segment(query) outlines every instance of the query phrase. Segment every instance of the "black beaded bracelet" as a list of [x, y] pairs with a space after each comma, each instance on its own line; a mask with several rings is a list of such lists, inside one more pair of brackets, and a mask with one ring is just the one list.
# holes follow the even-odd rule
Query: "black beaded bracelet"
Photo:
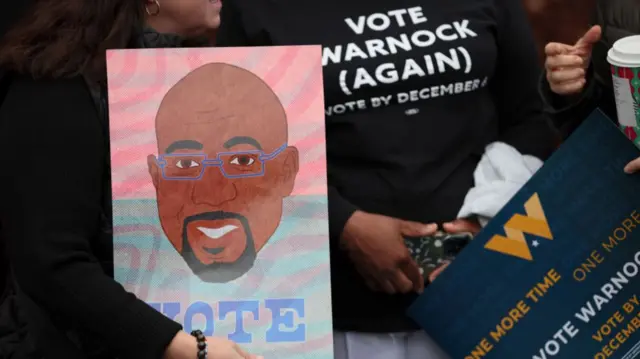
[[197, 341], [197, 349], [198, 347], [197, 359], [207, 359], [207, 354], [208, 352], [207, 347], [206, 338], [202, 332], [203, 331], [197, 330], [192, 330], [191, 335], [195, 337]]

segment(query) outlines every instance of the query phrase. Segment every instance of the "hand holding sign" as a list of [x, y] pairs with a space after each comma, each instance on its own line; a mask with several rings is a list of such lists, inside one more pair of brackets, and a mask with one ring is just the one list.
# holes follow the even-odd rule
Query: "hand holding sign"
[[408, 313], [452, 358], [483, 359], [519, 358], [554, 359], [592, 358], [597, 359], [628, 359], [637, 357], [640, 350], [640, 300], [637, 295], [640, 290], [640, 195], [637, 175], [627, 176], [620, 169], [631, 160], [639, 166], [638, 149], [600, 112], [596, 110], [564, 144], [465, 248], [463, 253], [446, 268], [446, 280], [437, 280], [413, 303]]
[[443, 229], [448, 233], [452, 234], [467, 233], [471, 233], [475, 235], [481, 231], [481, 227], [477, 221], [470, 219], [461, 218], [454, 221], [443, 224]]
[[[209, 337], [206, 339], [208, 355], [217, 359], [262, 359], [263, 357], [247, 353], [234, 342], [224, 338], [214, 337]], [[196, 338], [190, 335], [185, 332], [181, 331], [172, 340], [164, 354], [163, 359], [179, 359], [196, 358], [199, 350]]]
[[602, 31], [600, 26], [592, 26], [574, 45], [570, 45], [559, 43], [549, 43], [545, 48], [546, 59], [545, 66], [547, 79], [553, 92], [559, 95], [570, 95], [580, 93], [586, 84], [585, 74], [590, 61], [593, 47], [600, 39], [602, 35]]
[[238, 345], [232, 341], [223, 338], [209, 337], [207, 340], [208, 345], [207, 347], [209, 356], [218, 359], [263, 359], [263, 357], [248, 353], [245, 351]]
[[[481, 226], [475, 221], [468, 219], [461, 218], [447, 223], [443, 224], [443, 228], [447, 233], [452, 234], [470, 233], [475, 235], [481, 231]], [[450, 263], [449, 261], [445, 261], [442, 265], [432, 272], [429, 276], [429, 281], [432, 282], [447, 268]]]
[[625, 172], [629, 174], [637, 173], [640, 172], [640, 157], [630, 162], [624, 169]]

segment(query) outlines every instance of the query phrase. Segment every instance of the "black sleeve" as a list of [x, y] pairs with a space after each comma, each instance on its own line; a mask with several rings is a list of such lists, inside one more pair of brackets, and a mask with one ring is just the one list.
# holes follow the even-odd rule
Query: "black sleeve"
[[538, 93], [538, 85], [540, 70], [536, 48], [531, 29], [522, 4], [520, 0], [497, 0], [496, 9], [499, 15], [497, 34], [498, 56], [498, 61], [496, 69], [496, 77], [491, 85], [495, 100], [498, 106], [498, 113], [500, 125], [500, 140], [514, 147], [522, 153], [535, 156], [543, 160], [549, 156], [558, 145], [559, 139], [543, 109], [542, 102]]
[[596, 109], [600, 101], [602, 90], [594, 77], [593, 68], [594, 67], [590, 66], [586, 75], [587, 82], [584, 89], [579, 95], [571, 96], [561, 96], [552, 92], [544, 74], [541, 77], [539, 91], [541, 97], [544, 103], [544, 110], [560, 133], [563, 139], [567, 138], [582, 122], [591, 113]]
[[346, 223], [353, 214], [358, 208], [343, 197], [335, 187], [330, 185], [328, 189], [329, 225], [329, 229], [330, 241], [336, 243], [339, 241]]
[[107, 150], [104, 137], [90, 94], [81, 79], [36, 82], [26, 79], [19, 79], [13, 85], [0, 111], [0, 153], [4, 153], [0, 175], [0, 187], [5, 189], [0, 204], [0, 216], [4, 240], [8, 241], [9, 251], [17, 282], [23, 292], [53, 317], [94, 338], [121, 359], [160, 359], [169, 343], [182, 327], [131, 294], [105, 273], [93, 253], [93, 240], [99, 235], [104, 173]]

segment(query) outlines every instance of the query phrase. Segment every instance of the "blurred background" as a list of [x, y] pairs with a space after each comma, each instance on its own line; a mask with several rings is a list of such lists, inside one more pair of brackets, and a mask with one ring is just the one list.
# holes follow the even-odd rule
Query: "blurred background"
[[589, 27], [589, 23], [595, 8], [596, 0], [522, 0], [528, 13], [531, 24], [533, 28], [537, 43], [541, 61], [544, 59], [544, 46], [549, 42], [560, 42], [570, 44], [575, 43]]
[[[594, 8], [596, 0], [521, 0], [527, 10], [535, 35], [541, 60], [543, 59], [542, 54], [545, 44], [552, 41], [572, 44], [587, 30], [590, 18]], [[20, 13], [34, 0], [21, 0], [17, 1], [2, 1], [0, 8], [0, 37]]]

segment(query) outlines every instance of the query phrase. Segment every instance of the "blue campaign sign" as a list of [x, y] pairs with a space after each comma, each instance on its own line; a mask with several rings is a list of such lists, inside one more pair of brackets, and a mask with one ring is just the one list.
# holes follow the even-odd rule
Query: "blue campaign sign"
[[623, 172], [625, 164], [640, 156], [640, 152], [601, 112], [596, 111], [586, 121], [456, 259], [427, 289], [409, 309], [409, 315], [425, 329], [453, 359], [544, 359], [548, 358], [579, 359], [630, 358], [640, 357], [640, 175], [628, 175]]

